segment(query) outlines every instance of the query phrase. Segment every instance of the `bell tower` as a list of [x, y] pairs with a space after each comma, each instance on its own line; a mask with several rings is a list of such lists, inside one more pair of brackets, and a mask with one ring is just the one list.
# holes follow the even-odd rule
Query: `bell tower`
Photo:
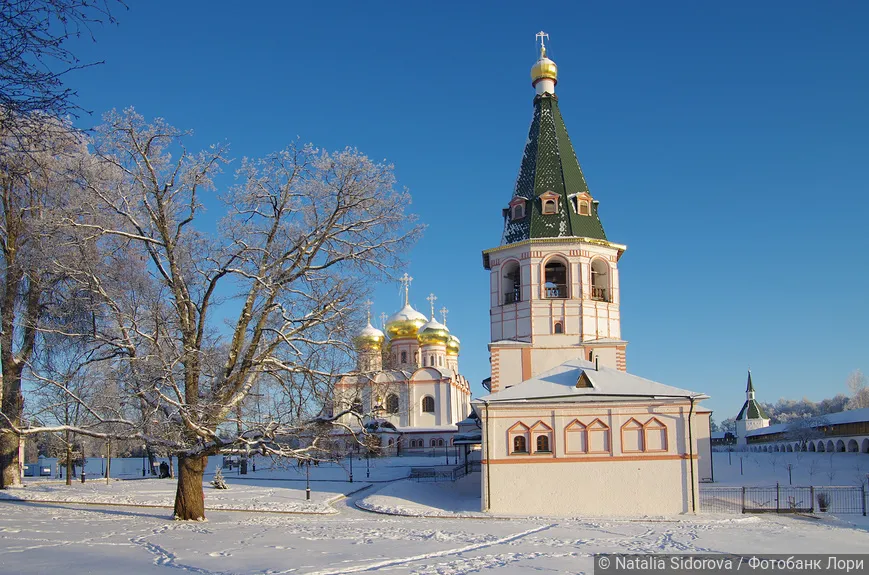
[[531, 72], [532, 85], [535, 89], [533, 118], [514, 191], [503, 211], [504, 229], [500, 246], [483, 251], [483, 267], [490, 272], [491, 392], [516, 384], [571, 359], [581, 358], [624, 371], [626, 342], [621, 339], [619, 306], [620, 302], [618, 263], [627, 247], [608, 240], [599, 217], [599, 204], [588, 188], [561, 115], [555, 89], [558, 79], [558, 67], [547, 55], [547, 33], [537, 33], [540, 55]]

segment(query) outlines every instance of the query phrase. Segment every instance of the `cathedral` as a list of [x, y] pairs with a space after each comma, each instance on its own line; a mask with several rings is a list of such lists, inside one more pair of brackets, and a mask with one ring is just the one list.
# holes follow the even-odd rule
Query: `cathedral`
[[619, 264], [627, 246], [611, 241], [604, 232], [599, 202], [589, 189], [570, 140], [555, 92], [558, 76], [557, 64], [547, 56], [545, 41], [548, 36], [540, 32], [540, 57], [532, 67], [533, 117], [513, 194], [501, 212], [505, 223], [500, 245], [483, 251], [483, 266], [489, 273], [491, 377], [484, 384], [490, 393], [472, 402], [482, 426], [482, 510], [497, 513], [568, 515], [670, 514], [697, 511], [699, 482], [711, 479], [710, 411], [698, 404], [708, 396], [645, 379], [627, 372], [626, 345], [621, 333]]
[[[397, 453], [450, 447], [459, 423], [471, 413], [469, 381], [459, 373], [460, 340], [446, 327], [446, 309], [442, 309], [442, 323], [435, 319], [434, 302], [437, 298], [432, 293], [428, 299], [431, 305], [430, 319], [409, 304], [409, 287], [412, 280], [406, 273], [402, 279], [404, 290], [404, 306], [386, 319], [383, 331], [372, 326], [369, 315], [368, 322], [355, 339], [357, 358], [356, 372], [341, 379], [335, 389], [335, 407], [341, 411], [349, 409], [358, 414], [372, 414], [365, 423], [371, 433], [378, 438], [385, 453]], [[347, 414], [338, 421], [352, 429], [360, 427], [355, 415]]]

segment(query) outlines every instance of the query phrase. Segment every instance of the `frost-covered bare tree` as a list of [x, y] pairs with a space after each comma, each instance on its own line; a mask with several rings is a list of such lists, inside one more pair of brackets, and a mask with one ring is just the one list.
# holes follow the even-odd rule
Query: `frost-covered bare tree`
[[23, 120], [35, 113], [61, 118], [80, 109], [74, 101], [75, 91], [64, 84], [64, 77], [72, 71], [95, 64], [81, 61], [69, 47], [70, 39], [84, 37], [92, 39], [94, 28], [105, 23], [115, 22], [111, 9], [124, 6], [123, 2], [115, 0], [4, 0], [0, 5], [0, 130], [13, 136], [23, 136], [22, 143], [37, 145], [42, 142], [27, 137], [27, 124]]
[[829, 424], [828, 419], [824, 416], [818, 416], [792, 420], [787, 425], [786, 437], [790, 440], [799, 442], [800, 450], [807, 450], [807, 446], [809, 442], [824, 437], [823, 427]]
[[850, 399], [844, 408], [848, 410], [859, 409], [869, 407], [869, 387], [867, 387], [867, 377], [858, 369], [850, 373], [847, 378], [846, 383], [851, 393]]
[[18, 134], [0, 133], [0, 299], [0, 360], [2, 364], [2, 381], [0, 399], [0, 486], [7, 487], [20, 482], [18, 454], [19, 436], [15, 430], [20, 424], [23, 403], [22, 384], [30, 363], [42, 345], [45, 328], [61, 334], [68, 321], [80, 322], [82, 318], [71, 279], [54, 264], [59, 261], [71, 262], [70, 244], [75, 243], [78, 250], [86, 250], [87, 242], [70, 242], [62, 232], [62, 215], [70, 205], [77, 184], [74, 177], [82, 157], [87, 153], [84, 141], [65, 123], [38, 114], [18, 119]]
[[[78, 271], [79, 283], [91, 291], [96, 302], [94, 345], [117, 368], [127, 396], [141, 402], [142, 420], [122, 419], [134, 435], [176, 454], [180, 470], [174, 513], [180, 519], [204, 518], [202, 479], [208, 455], [243, 448], [266, 454], [305, 456], [316, 451], [318, 443], [300, 440], [328, 433], [340, 413], [327, 418], [315, 412], [341, 368], [326, 358], [326, 350], [347, 351], [347, 330], [357, 316], [357, 300], [372, 281], [396, 268], [401, 255], [421, 230], [405, 211], [410, 202], [407, 192], [396, 189], [392, 166], [373, 162], [353, 149], [328, 154], [308, 146], [292, 145], [261, 160], [244, 160], [237, 174], [239, 183], [220, 197], [226, 214], [217, 226], [203, 217], [202, 196], [211, 192], [213, 176], [227, 160], [222, 145], [195, 154], [183, 149], [184, 134], [161, 120], [149, 123], [133, 111], [108, 113], [92, 147], [97, 161], [83, 176], [89, 183], [78, 212], [66, 222], [100, 244], [100, 256]], [[295, 413], [273, 413], [259, 421], [236, 421], [239, 406], [248, 406], [251, 393], [263, 381], [291, 400]], [[100, 436], [94, 428], [84, 432]]]

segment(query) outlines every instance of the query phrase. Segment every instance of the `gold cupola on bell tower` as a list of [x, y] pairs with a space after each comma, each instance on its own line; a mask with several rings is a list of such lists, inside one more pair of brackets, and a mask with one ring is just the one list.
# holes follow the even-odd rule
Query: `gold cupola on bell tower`
[[536, 63], [532, 66], [531, 73], [532, 84], [536, 89], [538, 95], [545, 93], [554, 94], [556, 83], [557, 85], [558, 68], [554, 61], [548, 58], [545, 44], [545, 40], [549, 40], [549, 35], [542, 31], [536, 34], [536, 38], [540, 40], [540, 56]]

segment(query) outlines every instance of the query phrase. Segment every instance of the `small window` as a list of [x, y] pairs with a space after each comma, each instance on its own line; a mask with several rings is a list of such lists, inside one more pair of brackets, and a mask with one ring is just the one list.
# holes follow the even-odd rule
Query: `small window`
[[406, 364], [407, 362], [407, 353], [406, 351], [402, 351], [401, 354], [401, 362], [402, 364]]
[[590, 210], [589, 201], [579, 201], [578, 208], [578, 214], [586, 216], [590, 215]]
[[549, 200], [544, 200], [543, 205], [542, 214], [557, 214], [557, 205], [555, 200]]
[[554, 330], [553, 330], [555, 334], [563, 334], [564, 332], [563, 323], [559, 321], [556, 321], [554, 325]]
[[513, 438], [513, 453], [527, 453], [526, 437], [519, 435]]
[[536, 452], [550, 452], [549, 441], [548, 436], [544, 435], [539, 435], [536, 440]]
[[512, 207], [512, 220], [518, 220], [524, 218], [524, 204], [518, 204]]
[[386, 399], [386, 409], [389, 414], [397, 414], [399, 411], [399, 400], [398, 396], [394, 394], [389, 394]]
[[435, 403], [433, 397], [429, 396], [425, 396], [422, 401], [422, 411], [425, 413], [434, 413], [435, 409]]
[[362, 414], [363, 412], [363, 405], [361, 400], [357, 399], [355, 400], [354, 400], [351, 407], [351, 411], [357, 414]]

